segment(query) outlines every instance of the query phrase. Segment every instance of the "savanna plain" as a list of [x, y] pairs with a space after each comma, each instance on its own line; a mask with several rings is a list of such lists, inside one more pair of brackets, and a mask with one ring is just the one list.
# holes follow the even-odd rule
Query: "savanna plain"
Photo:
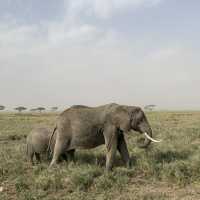
[[96, 199], [101, 200], [105, 199], [130, 200], [162, 200], [169, 199], [200, 200], [200, 112], [158, 112], [147, 112], [146, 115], [153, 129], [153, 137], [164, 140], [160, 143], [152, 143], [148, 149], [140, 149], [137, 145], [137, 140], [143, 136], [135, 132], [126, 133], [126, 139], [132, 162], [132, 168], [128, 169], [124, 166], [119, 155], [116, 156], [114, 167], [112, 172], [106, 174], [105, 167], [105, 147], [101, 146], [95, 149], [82, 151], [78, 150], [75, 155], [75, 162], [68, 162], [64, 161], [52, 169], [48, 169], [49, 161], [44, 155], [42, 164], [37, 164], [33, 166], [27, 162], [26, 153], [26, 136], [34, 127], [43, 126], [53, 127], [58, 113], [27, 113], [21, 114], [1, 112], [0, 115], [0, 200], [35, 200], [39, 199], [50, 200], [86, 200]]

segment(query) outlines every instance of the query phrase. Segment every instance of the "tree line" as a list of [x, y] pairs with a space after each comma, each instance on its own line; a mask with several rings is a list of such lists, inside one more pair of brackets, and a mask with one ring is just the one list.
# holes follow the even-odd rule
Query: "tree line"
[[[147, 111], [153, 111], [155, 109], [156, 105], [151, 104], [149, 105], [144, 106], [144, 110]], [[36, 111], [41, 112], [46, 110], [46, 108], [44, 107], [36, 107], [38, 108], [33, 108], [28, 111], [34, 112], [38, 112]], [[23, 106], [19, 106], [13, 109], [16, 110], [20, 113], [23, 111], [27, 110], [29, 109]], [[54, 106], [55, 107], [51, 107], [50, 110], [54, 112], [58, 110], [58, 107]], [[5, 110], [6, 107], [2, 105], [0, 105], [0, 110]]]
[[[32, 108], [28, 110], [32, 112], [38, 112], [36, 111], [41, 112], [46, 110], [46, 108], [44, 107], [39, 107], [35, 108]], [[27, 110], [29, 109], [23, 106], [19, 106], [13, 109], [17, 111], [20, 113], [26, 110]], [[55, 112], [56, 111], [58, 110], [58, 107], [54, 106], [55, 107], [51, 107], [50, 110]], [[0, 110], [2, 111], [6, 109], [6, 107], [2, 105], [0, 105]]]

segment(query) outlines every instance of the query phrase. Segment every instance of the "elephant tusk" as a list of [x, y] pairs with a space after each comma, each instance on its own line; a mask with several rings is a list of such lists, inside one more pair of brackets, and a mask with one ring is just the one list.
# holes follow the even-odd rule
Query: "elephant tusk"
[[162, 142], [162, 140], [156, 140], [152, 138], [145, 132], [144, 134], [147, 138], [153, 142], [160, 143], [158, 142]]

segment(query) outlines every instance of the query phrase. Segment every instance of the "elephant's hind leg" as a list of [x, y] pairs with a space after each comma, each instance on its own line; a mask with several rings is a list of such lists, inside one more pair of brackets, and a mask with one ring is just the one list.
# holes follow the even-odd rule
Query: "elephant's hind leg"
[[115, 129], [115, 127], [107, 127], [106, 131], [105, 129], [104, 132], [104, 137], [107, 150], [106, 159], [106, 169], [107, 171], [111, 171], [113, 166], [115, 156], [117, 149], [117, 135]]
[[129, 153], [127, 147], [126, 142], [124, 138], [124, 135], [123, 134], [119, 134], [118, 137], [118, 143], [117, 148], [121, 156], [123, 161], [126, 165], [129, 169], [131, 166]]
[[41, 162], [40, 154], [39, 153], [35, 153], [35, 156], [38, 163], [42, 163]]
[[67, 138], [62, 138], [62, 139], [58, 137], [56, 140], [56, 143], [54, 149], [53, 158], [50, 164], [50, 168], [51, 167], [58, 163], [59, 161], [59, 160], [63, 154], [67, 149], [69, 144], [69, 140], [65, 139]]

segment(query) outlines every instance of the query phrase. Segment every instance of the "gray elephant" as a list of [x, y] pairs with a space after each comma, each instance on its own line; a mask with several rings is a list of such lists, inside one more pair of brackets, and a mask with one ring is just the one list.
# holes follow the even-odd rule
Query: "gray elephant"
[[[156, 141], [152, 139], [152, 131], [147, 119], [143, 111], [139, 107], [131, 106], [120, 105], [113, 103], [106, 105], [95, 107], [74, 106], [66, 110], [60, 114], [57, 120], [56, 126], [54, 131], [51, 137], [53, 138], [54, 132], [57, 131], [56, 137], [56, 141], [54, 149], [53, 158], [51, 162], [50, 167], [57, 163], [60, 157], [63, 152], [78, 149], [90, 149], [98, 146], [104, 144], [106, 145], [107, 152], [106, 155], [106, 168], [108, 171], [112, 169], [114, 158], [117, 150], [118, 150], [123, 160], [128, 167], [130, 166], [130, 159], [125, 139], [123, 134], [131, 130], [134, 130], [140, 133], [144, 133], [147, 137], [141, 145], [139, 146], [144, 148], [148, 146], [151, 142], [151, 140]], [[51, 145], [51, 139], [50, 142]]]
[[[47, 158], [51, 156], [51, 152], [53, 152], [54, 147], [55, 143], [56, 133], [54, 135], [52, 139], [51, 140], [51, 145], [49, 145], [49, 141], [53, 131], [51, 129], [44, 127], [39, 127], [41, 128], [37, 128], [33, 129], [27, 137], [27, 156], [29, 161], [33, 164], [34, 164], [33, 160], [34, 156], [38, 162], [41, 162], [41, 154], [46, 154]], [[60, 156], [65, 160], [67, 160], [67, 156], [65, 152]], [[74, 152], [73, 151], [69, 153], [69, 155], [71, 158], [72, 160]]]

